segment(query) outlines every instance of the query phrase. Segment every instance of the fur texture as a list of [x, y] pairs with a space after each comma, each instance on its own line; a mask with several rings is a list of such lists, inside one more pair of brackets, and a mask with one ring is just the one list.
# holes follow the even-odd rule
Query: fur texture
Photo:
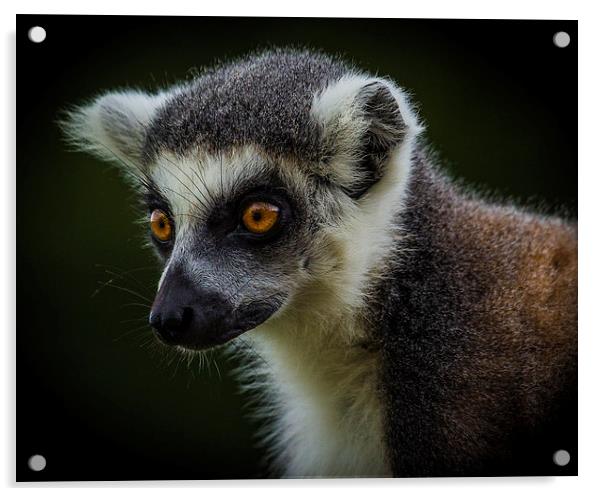
[[[262, 413], [272, 419], [263, 435], [277, 473], [287, 476], [406, 476], [526, 474], [546, 473], [555, 448], [574, 448], [576, 359], [576, 229], [558, 219], [546, 218], [484, 201], [457, 188], [430, 161], [418, 139], [422, 128], [403, 90], [390, 81], [359, 72], [339, 60], [320, 54], [277, 49], [205, 71], [192, 81], [152, 96], [132, 91], [106, 95], [70, 113], [64, 127], [76, 145], [119, 164], [144, 195], [148, 210], [160, 208], [169, 214], [177, 231], [171, 247], [157, 247], [165, 266], [158, 291], [175, 278], [218, 296], [236, 321], [257, 322], [255, 328], [233, 341], [231, 347], [253, 358], [240, 376], [248, 388], [262, 392]], [[281, 202], [284, 228], [273, 242], [252, 247], [233, 236], [238, 209], [249, 195], [260, 194]]]
[[400, 220], [408, 234], [404, 241], [406, 257], [392, 266], [392, 279], [382, 285], [372, 308], [381, 307], [374, 320], [382, 323], [379, 330], [383, 345], [383, 376], [386, 383], [387, 431], [394, 473], [418, 476], [483, 475], [527, 475], [551, 473], [550, 456], [561, 444], [576, 453], [577, 265], [576, 229], [563, 221], [522, 212], [511, 206], [492, 205], [461, 192], [429, 164], [425, 156], [417, 152], [406, 206]]

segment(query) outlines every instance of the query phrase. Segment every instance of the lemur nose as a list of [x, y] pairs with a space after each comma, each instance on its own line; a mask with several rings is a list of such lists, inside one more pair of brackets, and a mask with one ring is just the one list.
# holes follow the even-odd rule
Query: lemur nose
[[176, 341], [179, 336], [187, 331], [193, 319], [193, 308], [186, 306], [180, 306], [176, 306], [155, 312], [151, 312], [149, 320], [149, 324], [158, 332], [160, 336], [165, 342], [170, 343]]
[[234, 309], [225, 297], [216, 291], [194, 285], [183, 271], [175, 267], [169, 270], [165, 276], [154, 300], [149, 318], [149, 324], [164, 343], [171, 345], [178, 345], [193, 348], [200, 348], [216, 344], [228, 337], [229, 333], [236, 331], [232, 317]]

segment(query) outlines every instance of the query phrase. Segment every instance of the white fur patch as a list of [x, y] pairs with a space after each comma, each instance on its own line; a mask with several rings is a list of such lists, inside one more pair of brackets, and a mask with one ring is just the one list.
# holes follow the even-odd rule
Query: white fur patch
[[[387, 460], [383, 429], [383, 412], [378, 390], [379, 356], [375, 351], [370, 352], [358, 346], [350, 347], [342, 342], [341, 335], [348, 330], [301, 319], [294, 321], [290, 315], [271, 320], [259, 328], [242, 337], [263, 359], [242, 372], [241, 378], [247, 387], [261, 394], [269, 393], [262, 412], [271, 422], [266, 427], [263, 440], [276, 466], [283, 470], [284, 477], [326, 477], [349, 476], [353, 477], [390, 476], [391, 471]], [[291, 312], [298, 318], [298, 312]]]

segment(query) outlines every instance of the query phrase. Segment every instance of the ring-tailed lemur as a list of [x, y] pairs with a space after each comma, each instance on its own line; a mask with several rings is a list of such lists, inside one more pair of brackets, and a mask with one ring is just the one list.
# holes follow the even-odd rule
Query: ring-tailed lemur
[[422, 127], [405, 92], [390, 80], [363, 73], [338, 59], [310, 51], [271, 50], [206, 70], [193, 80], [155, 94], [138, 91], [109, 92], [70, 112], [64, 125], [68, 136], [77, 146], [120, 165], [145, 200], [151, 238], [164, 264], [149, 322], [162, 341], [186, 349], [201, 349], [243, 339], [262, 359], [247, 377], [269, 389], [274, 420], [267, 441], [284, 476], [405, 476], [545, 473], [554, 450], [572, 441], [576, 368], [576, 229], [566, 222], [483, 201], [452, 184], [430, 159], [419, 137]]

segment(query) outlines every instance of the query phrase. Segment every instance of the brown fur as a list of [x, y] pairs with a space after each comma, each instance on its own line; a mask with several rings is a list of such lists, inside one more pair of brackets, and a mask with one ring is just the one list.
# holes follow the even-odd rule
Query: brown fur
[[410, 185], [408, 204], [400, 221], [406, 232], [404, 247], [409, 258], [399, 265], [393, 283], [385, 289], [392, 295], [386, 305], [398, 307], [381, 318], [389, 323], [384, 334], [384, 370], [385, 398], [392, 404], [388, 413], [391, 454], [396, 475], [484, 475], [552, 473], [552, 452], [569, 446], [576, 451], [577, 263], [576, 228], [561, 220], [522, 212], [513, 207], [493, 205], [461, 192], [422, 158], [418, 160]]

